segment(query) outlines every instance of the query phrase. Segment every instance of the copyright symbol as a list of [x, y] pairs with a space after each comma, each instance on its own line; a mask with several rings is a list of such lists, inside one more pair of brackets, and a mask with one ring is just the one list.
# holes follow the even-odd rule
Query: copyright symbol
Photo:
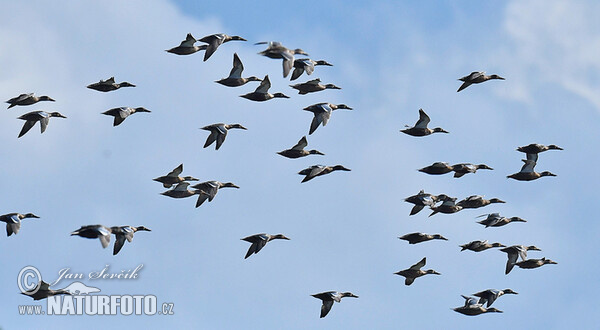
[[19, 272], [18, 277], [18, 286], [21, 292], [30, 295], [36, 294], [40, 287], [42, 279], [41, 274], [38, 269], [32, 266], [26, 266]]

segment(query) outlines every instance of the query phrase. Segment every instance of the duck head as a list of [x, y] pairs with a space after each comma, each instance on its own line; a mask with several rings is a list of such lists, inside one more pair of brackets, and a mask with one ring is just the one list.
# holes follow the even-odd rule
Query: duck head
[[556, 264], [558, 263], [552, 260], [548, 259], [546, 259], [545, 257], [540, 260], [542, 260], [544, 264]]
[[502, 313], [504, 312], [493, 307], [486, 309], [487, 312], [491, 312]]
[[506, 289], [501, 291], [505, 292], [503, 293], [506, 294], [519, 294], [511, 289]]
[[542, 251], [541, 249], [535, 246], [529, 246], [525, 249], [529, 251], [529, 250], [538, 251]]
[[152, 231], [144, 226], [138, 226], [137, 228], [136, 226], [136, 231]]
[[135, 107], [135, 112], [148, 112], [148, 113], [152, 111], [146, 109], [143, 107], [137, 107], [136, 109]]
[[121, 87], [136, 87], [136, 85], [126, 82], [122, 82], [118, 85]]
[[229, 129], [233, 128], [246, 130], [248, 129], [240, 124], [230, 124], [232, 125], [227, 125], [227, 129]]
[[506, 247], [506, 246], [500, 243], [494, 243], [493, 242], [492, 247]]
[[251, 76], [247, 78], [247, 81], [261, 81], [263, 80], [255, 76]]
[[315, 65], [333, 66], [333, 65], [323, 60], [319, 60], [315, 62]]
[[541, 177], [546, 176], [554, 176], [554, 177], [558, 175], [552, 173], [548, 171], [543, 171], [545, 172], [541, 172], [540, 175]]
[[508, 219], [512, 222], [527, 222], [527, 221], [519, 217], [512, 217]]
[[230, 39], [228, 40], [236, 40], [243, 41], [247, 41], [247, 40], [239, 36], [230, 36]]
[[290, 240], [289, 238], [282, 234], [277, 234], [273, 236], [272, 239], [281, 239]]
[[296, 54], [308, 56], [310, 55], [301, 49], [298, 48], [292, 51], [296, 56]]
[[477, 164], [477, 169], [485, 169], [492, 170], [494, 169], [484, 164], [479, 164], [478, 166]]
[[548, 145], [548, 149], [551, 150], [564, 150], [564, 149], [556, 145], [550, 144], [552, 145]]
[[433, 235], [434, 239], [448, 240], [448, 239], [439, 234], [435, 234]]
[[489, 79], [495, 79], [504, 80], [506, 79], [496, 74], [491, 74], [493, 75], [490, 75]]
[[50, 117], [54, 117], [67, 118], [67, 117], [63, 115], [58, 112], [53, 112], [49, 113]]
[[341, 88], [333, 84], [326, 84], [325, 87], [327, 89], [335, 89], [340, 90]]
[[239, 189], [240, 187], [231, 182], [226, 182], [228, 183], [222, 183], [221, 188], [226, 187], [230, 187]]
[[349, 292], [345, 292], [340, 295], [343, 297], [350, 297], [359, 298], [358, 296], [353, 294], [354, 293]]
[[309, 154], [312, 154], [325, 155], [325, 154], [317, 150], [311, 150], [310, 149]]
[[[183, 181], [198, 181], [200, 180], [191, 176], [186, 176], [182, 178], [185, 180]], [[153, 180], [157, 181], [156, 179]]]
[[274, 93], [273, 96], [275, 98], [290, 98], [290, 97], [285, 95], [282, 93]]
[[432, 269], [430, 269], [426, 271], [426, 274], [433, 274], [440, 275], [442, 274]]
[[354, 109], [344, 104], [339, 104], [337, 105], [336, 105], [334, 109], [336, 110], [339, 109], [343, 109], [352, 110]]
[[39, 99], [41, 101], [51, 101], [53, 102], [56, 101], [48, 96], [40, 96]]
[[493, 198], [488, 201], [491, 203], [505, 203], [505, 201], [503, 201], [497, 198]]
[[28, 213], [24, 215], [24, 218], [40, 218], [40, 217], [32, 213]]
[[349, 169], [341, 165], [335, 165], [334, 167], [333, 165], [333, 170], [340, 170], [347, 171], [351, 171], [351, 169]]
[[433, 132], [450, 133], [442, 128], [438, 127], [437, 127], [433, 129]]

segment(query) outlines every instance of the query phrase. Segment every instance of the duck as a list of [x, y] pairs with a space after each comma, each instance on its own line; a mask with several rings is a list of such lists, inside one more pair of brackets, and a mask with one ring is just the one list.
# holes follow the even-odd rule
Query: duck
[[[333, 66], [333, 65], [323, 60], [317, 60], [317, 61], [306, 58], [302, 59], [295, 59], [293, 63], [294, 70], [291, 77], [292, 81], [298, 79], [305, 71], [310, 76], [314, 71], [315, 66]], [[307, 55], [309, 54], [304, 54]]]
[[128, 82], [115, 83], [115, 78], [113, 77], [108, 78], [110, 79], [104, 80], [100, 80], [99, 82], [88, 85], [87, 88], [102, 92], [107, 92], [116, 90], [123, 87], [135, 87], [137, 86]]
[[524, 164], [519, 172], [512, 174], [507, 176], [507, 178], [511, 178], [520, 181], [531, 181], [546, 176], [558, 176], [550, 172], [546, 171], [540, 173], [533, 171], [536, 165], [536, 161], [532, 160], [522, 160]]
[[42, 281], [38, 282], [38, 285], [34, 288], [25, 292], [21, 292], [21, 294], [28, 296], [34, 299], [34, 300], [38, 300], [45, 299], [51, 296], [60, 295], [71, 295], [71, 293], [66, 290], [62, 289], [56, 290], [49, 289], [50, 285], [42, 280]]
[[303, 83], [291, 85], [289, 86], [299, 91], [298, 94], [304, 95], [308, 93], [322, 91], [326, 89], [335, 89], [340, 90], [341, 88], [333, 84], [324, 84], [326, 85], [321, 84], [321, 80], [318, 78]]
[[209, 203], [213, 200], [217, 193], [220, 188], [227, 188], [229, 187], [239, 189], [240, 187], [231, 182], [221, 183], [223, 182], [215, 181], [208, 181], [197, 184], [191, 187], [202, 191], [203, 193], [199, 195], [196, 205], [196, 208], [200, 206], [208, 199]]
[[472, 84], [476, 84], [484, 82], [490, 80], [494, 79], [505, 80], [505, 78], [501, 77], [500, 76], [495, 74], [489, 75], [485, 75], [485, 72], [473, 72], [468, 75], [458, 79], [458, 80], [463, 81], [463, 83], [459, 88], [457, 91], [458, 92], [468, 87]]
[[544, 258], [538, 259], [530, 259], [524, 260], [520, 262], [515, 263], [515, 265], [523, 269], [532, 269], [540, 267], [546, 264], [556, 264], [558, 263], [552, 260], [548, 259]]
[[185, 40], [181, 42], [179, 46], [178, 46], [165, 51], [171, 53], [178, 55], [190, 55], [202, 50], [206, 50], [208, 47], [208, 45], [193, 46], [197, 41], [192, 35], [191, 33], [188, 33]]
[[499, 216], [499, 213], [490, 213], [492, 214], [482, 215], [478, 217], [485, 217], [487, 218], [477, 223], [484, 225], [486, 228], [491, 227], [500, 227], [512, 222], [527, 222], [527, 221], [519, 217], [509, 217], [511, 218]]
[[482, 241], [480, 240], [476, 240], [470, 242], [466, 244], [460, 245], [462, 251], [466, 250], [470, 250], [476, 252], [480, 252], [491, 248], [500, 247], [506, 247], [506, 246], [500, 243], [491, 243], [491, 244], [486, 240]]
[[346, 171], [351, 171], [351, 170], [341, 165], [330, 166], [320, 165], [313, 165], [297, 173], [300, 175], [304, 175], [305, 176], [301, 182], [302, 183], [309, 181], [315, 177], [331, 173], [331, 172], [339, 170]]
[[7, 213], [9, 214], [0, 215], [0, 222], [6, 222], [6, 228], [7, 236], [11, 236], [13, 234], [18, 234], [21, 226], [21, 220], [28, 218], [41, 218], [33, 213], [19, 214], [21, 213]]
[[246, 130], [248, 129], [240, 124], [231, 124], [217, 123], [200, 128], [211, 132], [206, 141], [203, 148], [206, 148], [216, 141], [216, 145], [215, 150], [218, 150], [224, 142], [228, 132], [228, 130], [233, 128]]
[[118, 227], [111, 227], [111, 232], [116, 236], [116, 241], [114, 245], [113, 255], [117, 255], [122, 248], [126, 239], [128, 242], [132, 242], [134, 234], [138, 231], [152, 231], [144, 226], [132, 227], [134, 226], [122, 226]]
[[20, 94], [19, 96], [9, 99], [6, 103], [10, 104], [7, 109], [9, 109], [15, 106], [25, 106], [34, 104], [41, 101], [49, 101], [54, 102], [56, 101], [48, 96], [34, 96], [34, 93], [23, 93], [25, 94]]
[[204, 57], [203, 61], [207, 61], [217, 49], [220, 46], [224, 43], [235, 40], [240, 41], [248, 41], [240, 36], [230, 36], [226, 34], [220, 33], [218, 34], [214, 34], [206, 36], [198, 40], [201, 42], [208, 43], [207, 48]]
[[508, 260], [506, 265], [505, 274], [509, 274], [512, 269], [516, 263], [519, 257], [524, 261], [527, 257], [527, 251], [531, 250], [536, 251], [541, 251], [541, 249], [535, 246], [513, 245], [499, 250], [506, 253], [507, 253]]
[[455, 204], [457, 198], [451, 198], [447, 196], [443, 195], [442, 196], [439, 200], [443, 201], [441, 205], [437, 206], [430, 207], [433, 212], [428, 216], [430, 217], [438, 213], [450, 214], [458, 212], [464, 208]]
[[24, 135], [38, 122], [40, 123], [41, 133], [44, 133], [49, 123], [49, 119], [52, 117], [67, 118], [67, 117], [57, 112], [34, 111], [25, 114], [17, 118], [26, 121], [19, 134], [18, 139]]
[[428, 193], [425, 193], [424, 190], [420, 190], [418, 194], [405, 198], [405, 201], [414, 204], [414, 206], [411, 210], [410, 215], [414, 215], [421, 211], [425, 206], [433, 207], [438, 200], [438, 196], [433, 195]]
[[246, 237], [241, 239], [242, 240], [252, 243], [246, 254], [244, 258], [246, 259], [253, 254], [257, 254], [269, 241], [276, 239], [282, 239], [289, 240], [289, 238], [282, 234], [271, 235], [265, 233], [261, 233]]
[[308, 106], [302, 110], [313, 112], [314, 117], [309, 130], [309, 136], [322, 124], [322, 126], [326, 126], [330, 118], [332, 111], [340, 109], [352, 110], [354, 109], [344, 104], [319, 103]]
[[132, 108], [130, 107], [120, 107], [118, 108], [113, 108], [102, 113], [102, 114], [112, 116], [114, 116], [113, 127], [120, 125], [127, 117], [135, 113], [143, 112], [150, 113], [151, 111], [146, 109], [143, 107]]
[[165, 188], [170, 188], [173, 184], [177, 184], [181, 182], [188, 181], [199, 181], [198, 179], [190, 176], [181, 177], [179, 176], [183, 170], [183, 163], [178, 166], [166, 175], [153, 179], [155, 181], [162, 183]]
[[109, 245], [112, 232], [112, 228], [107, 227], [103, 225], [97, 224], [99, 225], [87, 225], [80, 228], [72, 232], [71, 236], [75, 235], [86, 238], [94, 239], [98, 238], [100, 241], [103, 248], [105, 248]]
[[459, 178], [466, 174], [471, 173], [475, 173], [479, 169], [483, 169], [492, 170], [494, 169], [484, 164], [474, 165], [475, 164], [465, 163], [460, 163], [462, 164], [457, 164], [452, 166], [453, 171], [455, 172], [454, 174], [454, 178]]
[[241, 77], [244, 67], [237, 53], [234, 53], [233, 58], [233, 67], [230, 72], [228, 77], [219, 80], [214, 82], [230, 87], [238, 87], [244, 85], [249, 82], [254, 81], [260, 81], [262, 80], [254, 76], [251, 76], [247, 78], [243, 78]]
[[459, 313], [470, 316], [474, 316], [486, 313], [492, 312], [503, 313], [502, 311], [492, 307], [490, 308], [484, 308], [482, 304], [477, 303], [477, 298], [472, 297], [468, 297], [463, 295], [462, 297], [466, 300], [464, 306], [453, 308], [453, 310]]
[[519, 294], [511, 289], [498, 290], [494, 289], [486, 289], [488, 290], [481, 291], [474, 294], [473, 295], [480, 298], [478, 302], [478, 303], [482, 305], [487, 303], [486, 307], [490, 307], [496, 299], [505, 294]]
[[428, 234], [417, 232], [413, 233], [412, 233], [401, 236], [399, 239], [405, 240], [409, 242], [409, 244], [415, 244], [431, 240], [437, 239], [444, 240], [448, 240], [448, 239], [439, 234]]
[[302, 55], [309, 56], [306, 52], [300, 49], [291, 50], [285, 47], [279, 42], [272, 41], [270, 42], [261, 42], [255, 43], [255, 45], [266, 44], [268, 45], [267, 49], [258, 53], [258, 54], [274, 59], [282, 59], [283, 73], [283, 77], [286, 78], [294, 65], [295, 59], [295, 55]]
[[505, 203], [505, 201], [503, 201], [497, 198], [486, 199], [482, 196], [478, 195], [472, 195], [462, 200], [457, 203], [458, 206], [462, 206], [464, 209], [471, 208], [471, 209], [483, 207], [490, 204], [497, 203]]
[[303, 136], [298, 142], [298, 143], [291, 148], [278, 152], [279, 155], [289, 158], [294, 159], [307, 156], [312, 154], [321, 155], [326, 155], [318, 150], [303, 150], [308, 144], [306, 137], [307, 136]]
[[322, 305], [320, 314], [320, 318], [324, 318], [328, 314], [331, 309], [333, 305], [334, 301], [340, 303], [342, 298], [347, 297], [351, 297], [358, 298], [358, 296], [350, 292], [342, 292], [330, 291], [311, 295], [318, 299], [322, 300]]
[[430, 121], [430, 117], [425, 113], [423, 109], [419, 109], [419, 119], [413, 127], [405, 126], [410, 128], [408, 128], [400, 131], [408, 135], [419, 137], [427, 136], [433, 133], [438, 133], [436, 132], [445, 133], [449, 133], [449, 132], [439, 127], [432, 129], [427, 127]]
[[409, 268], [404, 270], [399, 271], [393, 274], [399, 275], [405, 277], [405, 285], [409, 286], [413, 283], [416, 278], [423, 276], [427, 274], [431, 274], [442, 275], [434, 270], [430, 269], [425, 271], [420, 269], [426, 264], [426, 256], [423, 259]]
[[443, 162], [436, 162], [431, 165], [420, 169], [418, 171], [432, 175], [439, 175], [448, 173], [452, 171], [453, 171], [453, 167], [448, 164], [449, 163]]
[[173, 198], [186, 198], [194, 195], [198, 195], [202, 196], [206, 194], [208, 194], [207, 193], [199, 189], [198, 190], [194, 190], [192, 191], [188, 189], [189, 184], [191, 183], [183, 181], [177, 184], [174, 188], [161, 193], [161, 195], [164, 195]]
[[271, 88], [271, 84], [268, 75], [266, 75], [261, 82], [254, 92], [249, 93], [239, 96], [249, 100], [256, 101], [260, 102], [269, 100], [275, 98], [290, 98], [282, 93], [276, 93], [272, 94], [267, 91]]
[[527, 154], [536, 154], [550, 150], [564, 150], [564, 149], [558, 146], [553, 144], [549, 145], [545, 145], [533, 143], [526, 146], [522, 146], [517, 148], [516, 150]]

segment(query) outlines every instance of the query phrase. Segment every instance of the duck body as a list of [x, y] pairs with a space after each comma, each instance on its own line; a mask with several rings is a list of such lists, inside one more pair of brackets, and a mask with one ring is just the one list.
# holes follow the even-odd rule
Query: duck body
[[236, 52], [234, 53], [233, 62], [233, 66], [228, 77], [217, 81], [216, 82], [225, 86], [232, 87], [236, 87], [241, 86], [251, 81], [260, 81], [262, 80], [254, 76], [246, 78], [241, 77], [244, 67]]
[[220, 33], [218, 34], [214, 34], [204, 37], [199, 40], [201, 42], [207, 43], [207, 46], [204, 58], [204, 61], [207, 61], [217, 49], [220, 46], [224, 43], [235, 40], [244, 41], [247, 40], [239, 36], [230, 36], [226, 34]]
[[176, 187], [170, 190], [168, 190], [160, 194], [173, 198], [185, 198], [190, 197], [194, 195], [198, 195], [202, 196], [207, 193], [201, 190], [196, 190], [190, 191], [192, 190], [187, 189], [190, 184], [189, 182], [182, 182], [178, 183]]
[[490, 80], [495, 79], [504, 80], [506, 79], [495, 74], [491, 75], [485, 75], [485, 72], [473, 72], [468, 75], [458, 79], [461, 81], [463, 81], [463, 83], [459, 88], [457, 91], [458, 92], [468, 87], [472, 84], [476, 84], [484, 82]]
[[334, 110], [341, 109], [352, 110], [352, 108], [344, 104], [319, 103], [318, 104], [314, 104], [303, 109], [303, 110], [312, 112], [314, 116], [309, 131], [309, 135], [312, 134], [322, 123], [322, 126], [326, 126], [331, 116], [331, 114]]
[[491, 213], [493, 214], [483, 215], [487, 218], [483, 220], [478, 222], [486, 227], [500, 227], [512, 222], [527, 222], [527, 221], [519, 217], [509, 217], [511, 218], [499, 216], [499, 213]]
[[442, 196], [442, 197], [438, 199], [443, 201], [442, 204], [436, 207], [436, 206], [431, 207], [432, 213], [428, 216], [430, 217], [436, 214], [437, 213], [452, 214], [458, 212], [464, 208], [455, 204], [456, 198], [451, 198], [447, 196]]
[[416, 278], [429, 274], [441, 275], [441, 274], [431, 269], [425, 271], [420, 269], [426, 264], [426, 258], [424, 258], [414, 265], [407, 269], [395, 273], [393, 274], [399, 275], [405, 277], [405, 285], [409, 286], [413, 283]]
[[266, 75], [254, 92], [249, 93], [239, 96], [250, 100], [260, 102], [269, 100], [275, 98], [290, 98], [282, 93], [276, 93], [272, 94], [267, 91], [271, 88], [271, 84], [268, 75]]
[[314, 92], [322, 91], [326, 89], [341, 89], [341, 88], [335, 85], [331, 84], [324, 84], [326, 85], [321, 84], [321, 82], [319, 78], [312, 80], [303, 83], [292, 85], [289, 86], [299, 91], [299, 94], [303, 95]]
[[493, 303], [496, 299], [505, 294], [518, 294], [518, 293], [510, 289], [500, 290], [493, 289], [489, 289], [487, 290], [481, 291], [474, 294], [473, 295], [480, 298], [478, 302], [478, 303], [482, 305], [487, 303], [487, 307], [489, 308]]
[[56, 290], [49, 289], [49, 284], [43, 281], [40, 281], [37, 287], [31, 290], [25, 292], [21, 292], [21, 294], [31, 297], [35, 300], [39, 300], [47, 298], [51, 296], [60, 295], [71, 295], [71, 293], [67, 291], [62, 289]]
[[[540, 172], [542, 173], [535, 172], [536, 161], [530, 159], [522, 160], [525, 164], [524, 164], [519, 172], [507, 176], [507, 178], [511, 178], [520, 181], [531, 181], [546, 176], [557, 176], [549, 171]], [[527, 154], [530, 155], [537, 155], [535, 154]]]
[[422, 189], [418, 194], [408, 197], [404, 200], [415, 205], [411, 210], [410, 215], [416, 214], [422, 210], [425, 206], [433, 207], [438, 200], [438, 196], [433, 195], [428, 193], [425, 193]]
[[[304, 59], [295, 59], [293, 63], [294, 70], [291, 77], [291, 80], [295, 80], [301, 76], [305, 71], [309, 76], [314, 72], [315, 66], [331, 66], [333, 65], [323, 60], [319, 60], [317, 61], [306, 58]], [[309, 54], [304, 54], [307, 55]]]
[[320, 165], [314, 165], [297, 173], [305, 176], [301, 182], [303, 183], [311, 180], [316, 177], [328, 174], [334, 171], [342, 170], [343, 171], [351, 171], [351, 170], [341, 165], [330, 166]]
[[291, 50], [285, 47], [281, 43], [274, 41], [270, 42], [259, 42], [254, 45], [264, 44], [268, 45], [267, 49], [258, 54], [274, 59], [282, 59], [283, 73], [283, 78], [287, 77], [292, 68], [294, 64], [295, 59], [295, 55], [299, 54], [304, 55], [309, 55], [301, 49]]
[[542, 250], [534, 246], [514, 245], [504, 248], [500, 249], [500, 251], [507, 253], [508, 260], [506, 265], [505, 274], [509, 274], [512, 269], [517, 262], [519, 256], [523, 261], [527, 259], [527, 251], [531, 250], [538, 251]]
[[545, 145], [533, 143], [526, 146], [518, 147], [517, 150], [518, 151], [528, 154], [536, 154], [550, 150], [563, 150], [563, 148], [557, 146], [552, 144], [547, 146]]
[[109, 109], [101, 114], [112, 116], [114, 116], [113, 127], [120, 125], [126, 118], [135, 113], [144, 112], [150, 113], [151, 111], [141, 107], [134, 108], [130, 107], [121, 107], [117, 108]]
[[83, 226], [79, 229], [71, 233], [71, 236], [77, 235], [78, 236], [91, 239], [99, 239], [103, 248], [105, 248], [109, 245], [112, 232], [111, 228], [99, 224], [97, 225], [91, 225]]
[[132, 227], [134, 226], [121, 226], [119, 227], [111, 227], [111, 231], [115, 236], [116, 240], [113, 251], [113, 255], [117, 255], [122, 248], [126, 240], [129, 242], [132, 242], [134, 234], [138, 231], [152, 231], [144, 226]]
[[9, 105], [7, 109], [9, 109], [15, 106], [25, 106], [34, 104], [41, 101], [49, 101], [54, 102], [55, 100], [47, 96], [34, 96], [34, 93], [27, 93], [25, 94], [20, 94], [19, 96], [12, 98], [5, 102], [9, 104]]
[[242, 240], [252, 243], [245, 256], [246, 260], [250, 255], [258, 253], [269, 241], [276, 239], [283, 239], [288, 240], [290, 239], [282, 234], [271, 235], [264, 233], [260, 233], [262, 234], [257, 234], [246, 237], [241, 239]]
[[216, 145], [215, 150], [218, 150], [224, 142], [228, 132], [228, 130], [233, 128], [246, 130], [248, 129], [239, 124], [231, 124], [217, 123], [200, 128], [211, 132], [206, 141], [203, 148], [205, 148], [209, 146], [216, 141]]
[[18, 234], [21, 226], [21, 220], [28, 218], [41, 218], [33, 213], [22, 214], [18, 213], [7, 213], [9, 214], [0, 215], [0, 221], [6, 223], [6, 228], [7, 236], [11, 236], [13, 234]]
[[324, 317], [328, 314], [331, 309], [333, 305], [334, 301], [340, 303], [343, 297], [352, 297], [357, 298], [359, 297], [350, 292], [343, 292], [330, 291], [311, 295], [318, 299], [322, 300], [322, 305], [320, 314], [320, 318]]
[[452, 171], [453, 171], [453, 167], [448, 164], [449, 163], [443, 162], [436, 162], [431, 165], [420, 169], [418, 171], [432, 175], [440, 175], [448, 173]]
[[475, 173], [479, 169], [485, 169], [492, 170], [494, 169], [484, 164], [474, 165], [475, 164], [465, 163], [460, 163], [462, 164], [457, 164], [452, 166], [452, 170], [455, 172], [454, 176], [455, 178], [459, 178], [466, 174], [471, 173]]
[[100, 80], [99, 82], [88, 85], [87, 88], [102, 92], [107, 92], [116, 90], [123, 87], [136, 87], [136, 85], [127, 82], [115, 83], [115, 81], [114, 77], [110, 77], [109, 79], [105, 80]]
[[304, 148], [308, 145], [307, 141], [306, 136], [303, 136], [296, 145], [289, 149], [284, 150], [277, 153], [284, 157], [294, 159], [307, 156], [312, 154], [325, 155], [317, 150], [305, 150]]
[[202, 50], [206, 50], [208, 47], [208, 45], [193, 46], [197, 41], [192, 35], [191, 33], [188, 33], [185, 40], [181, 42], [179, 46], [170, 49], [165, 51], [178, 55], [190, 55]]
[[22, 129], [19, 134], [18, 139], [24, 135], [38, 122], [40, 123], [41, 133], [44, 133], [49, 123], [49, 119], [52, 117], [68, 118], [67, 117], [57, 112], [34, 111], [25, 114], [17, 118], [26, 121]]
[[494, 198], [488, 200], [483, 198], [483, 196], [477, 195], [472, 195], [462, 200], [457, 203], [458, 206], [462, 206], [465, 210], [466, 209], [470, 208], [471, 209], [483, 207], [490, 204], [495, 203], [506, 203], [500, 199]]
[[430, 122], [430, 117], [422, 110], [424, 109], [419, 109], [419, 119], [413, 127], [410, 127], [400, 131], [408, 135], [419, 137], [427, 136], [437, 132], [449, 133], [443, 129], [439, 127], [432, 129], [427, 127]]
[[166, 175], [153, 179], [153, 181], [156, 181], [162, 183], [165, 188], [170, 188], [173, 184], [177, 184], [186, 181], [198, 181], [198, 179], [190, 176], [182, 177], [180, 177], [181, 172], [182, 174], [183, 168], [183, 164], [180, 164], [180, 165]]
[[468, 250], [470, 250], [476, 252], [480, 252], [491, 248], [500, 247], [505, 247], [505, 245], [498, 243], [491, 243], [491, 244], [486, 240], [482, 241], [478, 240], [476, 240], [460, 246], [462, 248], [461, 251]]
[[203, 193], [199, 195], [196, 205], [196, 208], [200, 206], [208, 199], [209, 203], [213, 200], [217, 193], [220, 188], [225, 188], [229, 187], [238, 189], [240, 187], [230, 182], [223, 183], [215, 180], [211, 181], [208, 181], [197, 184], [191, 187], [199, 190], [203, 192]]
[[530, 259], [524, 260], [520, 262], [515, 263], [515, 265], [523, 269], [531, 269], [538, 268], [546, 264], [556, 264], [558, 263], [554, 261], [549, 259], [543, 258], [539, 259]]
[[448, 240], [448, 239], [439, 234], [427, 234], [416, 232], [417, 233], [412, 233], [401, 236], [399, 239], [405, 240], [409, 242], [409, 244], [415, 244], [431, 240], [437, 239], [444, 240]]

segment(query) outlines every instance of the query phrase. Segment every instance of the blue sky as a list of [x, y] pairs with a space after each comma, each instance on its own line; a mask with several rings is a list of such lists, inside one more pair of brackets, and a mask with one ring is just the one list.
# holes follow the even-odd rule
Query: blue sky
[[[153, 1], [59, 3], [45, 1], [13, 2], [0, 4], [1, 75], [0, 86], [4, 100], [31, 91], [57, 100], [0, 112], [1, 167], [4, 190], [1, 213], [33, 212], [42, 218], [24, 220], [19, 235], [0, 238], [4, 253], [0, 288], [1, 328], [51, 328], [160, 327], [287, 329], [418, 327], [428, 329], [476, 327], [499, 329], [509, 324], [528, 329], [588, 328], [596, 324], [590, 312], [599, 293], [596, 238], [600, 233], [600, 225], [590, 220], [598, 175], [590, 165], [599, 161], [594, 142], [599, 139], [600, 79], [598, 4], [590, 1], [522, 1], [413, 3], [309, 2], [299, 5], [277, 2]], [[131, 269], [144, 265], [137, 281], [85, 281], [108, 294], [155, 294], [160, 302], [174, 302], [174, 316], [19, 316], [17, 306], [33, 302], [19, 293], [15, 277], [24, 266], [33, 265], [52, 280], [63, 267], [86, 274], [109, 265], [111, 270]], [[291, 48], [301, 47], [315, 59], [326, 59], [334, 67], [319, 67], [311, 77], [343, 88], [299, 96], [281, 76], [281, 63], [255, 54], [264, 48], [253, 42], [276, 40]], [[236, 183], [241, 189], [223, 189], [213, 201], [195, 210], [193, 199], [174, 200], [160, 195], [164, 187], [150, 179], [165, 174], [183, 162], [185, 176]], [[420, 190], [462, 198], [476, 194], [503, 199], [508, 203], [427, 218], [426, 210], [409, 218], [411, 205], [402, 200]], [[543, 252], [530, 252], [530, 258], [550, 257], [559, 264], [504, 274], [506, 255], [498, 251], [460, 252], [458, 245], [479, 239], [511, 244], [537, 245]], [[237, 96], [253, 91], [255, 84], [230, 89], [212, 82], [228, 75], [234, 51], [240, 55], [247, 75], [270, 76], [273, 92], [283, 92], [292, 98], [256, 103]], [[329, 124], [308, 137], [309, 147], [327, 154], [292, 160], [276, 155], [306, 135], [313, 115], [301, 109], [317, 102], [345, 103], [355, 110], [334, 112]], [[95, 241], [68, 235], [81, 225], [144, 225], [153, 231], [140, 233], [116, 256]], [[188, 32], [198, 38], [220, 32], [243, 36], [248, 42], [229, 42], [204, 63], [201, 55], [176, 56], [163, 51], [179, 44]], [[549, 170], [559, 176], [530, 182], [507, 181], [506, 176], [520, 170], [522, 155], [513, 149], [531, 143], [557, 144], [566, 150], [541, 153], [536, 170]], [[494, 305], [505, 313], [467, 317], [449, 310], [464, 303], [460, 296], [489, 288], [513, 288], [519, 295], [501, 297]], [[495, 169], [455, 179], [450, 176], [428, 176], [415, 170], [437, 161], [486, 163]], [[43, 136], [37, 127], [17, 140], [23, 122], [14, 118], [33, 110], [60, 111], [67, 119], [53, 118]], [[240, 123], [249, 129], [232, 131], [219, 151], [202, 148], [208, 133], [197, 128], [217, 122]], [[416, 121], [420, 107], [430, 115], [432, 127], [440, 126], [451, 132], [417, 139], [398, 132]], [[309, 295], [328, 290], [353, 291], [360, 299], [345, 298], [325, 319], [319, 319], [320, 302]], [[249, 244], [239, 239], [260, 232], [283, 233], [292, 240], [271, 242], [258, 254], [243, 260]], [[419, 278], [408, 288], [396, 273], [427, 256], [427, 266], [443, 274]], [[320, 163], [350, 167], [352, 172], [336, 172], [300, 185], [299, 169]], [[525, 218], [528, 222], [486, 229], [475, 223], [477, 215], [493, 212]], [[459, 77], [478, 70], [499, 74], [507, 80], [486, 82], [456, 93]], [[147, 107], [152, 113], [136, 114], [117, 127], [102, 112], [118, 106]], [[111, 76], [138, 86], [102, 94], [84, 86]], [[416, 231], [442, 234], [450, 240], [409, 245], [396, 237]]]

